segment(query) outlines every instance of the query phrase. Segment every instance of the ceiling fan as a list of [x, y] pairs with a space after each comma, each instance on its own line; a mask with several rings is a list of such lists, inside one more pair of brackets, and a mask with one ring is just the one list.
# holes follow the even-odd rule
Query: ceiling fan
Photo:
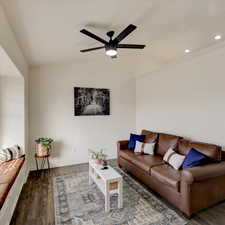
[[145, 45], [131, 44], [120, 44], [120, 42], [124, 39], [132, 32], [137, 28], [135, 25], [131, 24], [121, 32], [116, 38], [112, 39], [113, 35], [114, 35], [114, 31], [110, 31], [105, 34], [110, 38], [109, 41], [107, 41], [96, 35], [92, 33], [85, 29], [80, 30], [80, 32], [104, 44], [104, 46], [97, 47], [88, 49], [80, 50], [81, 53], [92, 51], [101, 49], [105, 48], [106, 55], [110, 56], [112, 58], [116, 58], [117, 56], [117, 50], [118, 48], [135, 49], [142, 49], [146, 46]]

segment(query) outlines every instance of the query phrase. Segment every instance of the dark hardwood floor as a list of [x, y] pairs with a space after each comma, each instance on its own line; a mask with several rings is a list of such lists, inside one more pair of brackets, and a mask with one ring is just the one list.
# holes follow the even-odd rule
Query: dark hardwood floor
[[[63, 175], [74, 173], [78, 173], [83, 170], [88, 170], [88, 164], [83, 164], [81, 165], [77, 165], [58, 168], [51, 169], [50, 172], [44, 170], [36, 172], [36, 171], [30, 173], [27, 182], [24, 186], [16, 207], [13, 217], [11, 221], [10, 225], [55, 225], [54, 216], [53, 189], [52, 180], [53, 177]], [[188, 225], [225, 225], [225, 202], [222, 202], [193, 216], [193, 218], [189, 221]], [[115, 164], [115, 161], [111, 161], [111, 164]]]

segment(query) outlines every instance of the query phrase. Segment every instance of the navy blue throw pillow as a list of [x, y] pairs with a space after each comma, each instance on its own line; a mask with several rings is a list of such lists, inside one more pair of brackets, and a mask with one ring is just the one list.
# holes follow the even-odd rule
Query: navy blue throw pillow
[[130, 139], [128, 145], [128, 149], [130, 150], [134, 150], [136, 145], [136, 141], [143, 142], [144, 142], [145, 138], [145, 135], [142, 135], [130, 134]]
[[192, 148], [186, 156], [182, 166], [182, 169], [189, 168], [191, 168], [204, 165], [209, 164], [211, 161], [211, 159], [207, 156], [203, 154], [202, 153], [197, 151], [196, 149]]

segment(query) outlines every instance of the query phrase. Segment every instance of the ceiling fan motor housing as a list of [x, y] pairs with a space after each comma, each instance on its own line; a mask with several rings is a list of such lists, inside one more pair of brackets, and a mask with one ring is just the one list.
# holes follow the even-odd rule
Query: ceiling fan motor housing
[[114, 34], [114, 31], [110, 31], [105, 34], [109, 37], [110, 37], [111, 40]]
[[105, 45], [105, 49], [106, 51], [109, 50], [117, 50], [117, 45], [116, 45], [112, 42], [108, 42], [110, 43]]

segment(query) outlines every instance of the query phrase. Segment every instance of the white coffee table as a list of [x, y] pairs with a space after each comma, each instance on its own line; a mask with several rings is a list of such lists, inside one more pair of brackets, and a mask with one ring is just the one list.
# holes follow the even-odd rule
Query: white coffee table
[[116, 193], [118, 194], [118, 208], [122, 208], [123, 206], [123, 196], [122, 177], [119, 173], [110, 166], [108, 166], [108, 169], [104, 170], [101, 169], [103, 165], [96, 164], [89, 162], [89, 184], [93, 183], [91, 182], [93, 181], [98, 187], [104, 195], [105, 197], [105, 211], [108, 212], [110, 211], [110, 195]]

